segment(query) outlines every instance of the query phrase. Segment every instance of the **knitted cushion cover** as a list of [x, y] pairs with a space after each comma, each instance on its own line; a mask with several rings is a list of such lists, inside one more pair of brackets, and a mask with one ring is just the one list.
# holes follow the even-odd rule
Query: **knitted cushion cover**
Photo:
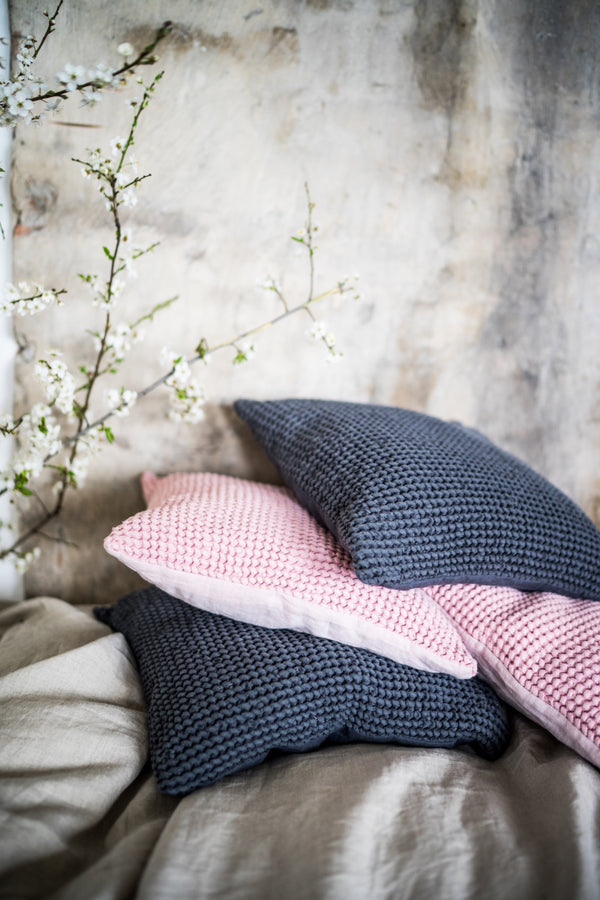
[[137, 661], [148, 706], [151, 762], [160, 790], [178, 796], [264, 761], [270, 751], [308, 751], [328, 741], [339, 743], [367, 741], [450, 748], [468, 743], [482, 757], [493, 760], [501, 754], [510, 736], [503, 706], [492, 689], [476, 678], [466, 680], [404, 667], [376, 654], [299, 632], [250, 625], [201, 610], [168, 595], [154, 586], [124, 597], [112, 607], [97, 608], [95, 616], [126, 636]]
[[141, 480], [148, 508], [117, 526], [105, 541], [105, 549], [150, 582], [171, 594], [207, 610], [258, 625], [293, 628], [368, 649], [408, 665], [468, 678], [476, 674], [476, 665], [447, 615], [419, 588], [404, 592], [364, 584], [354, 575], [350, 558], [331, 534], [296, 501], [289, 489], [216, 474], [176, 474], [161, 478], [146, 472]]
[[281, 401], [237, 401], [235, 411], [246, 421], [302, 504], [333, 532], [352, 557], [357, 576], [368, 583], [403, 589], [434, 583], [468, 582], [510, 586], [525, 590], [552, 591], [577, 598], [600, 599], [600, 531], [570, 499], [531, 468], [471, 429], [404, 409], [334, 401], [293, 399]]
[[453, 618], [473, 655], [477, 658], [481, 675], [512, 705], [545, 727], [560, 740], [600, 768], [600, 605], [593, 601], [579, 600], [550, 593], [528, 593], [509, 588], [472, 585], [440, 585], [432, 589], [432, 595]]

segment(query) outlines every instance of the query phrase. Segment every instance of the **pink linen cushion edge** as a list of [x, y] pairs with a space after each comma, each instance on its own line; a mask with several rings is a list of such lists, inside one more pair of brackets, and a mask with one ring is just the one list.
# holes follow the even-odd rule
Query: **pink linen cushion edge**
[[434, 586], [427, 589], [431, 597], [452, 617], [467, 647], [478, 662], [479, 674], [511, 705], [544, 727], [558, 739], [596, 766], [600, 767], [600, 606], [596, 601], [574, 599], [547, 592], [530, 593], [507, 587], [456, 584]]
[[295, 499], [289, 489], [230, 476], [207, 473], [179, 473], [161, 477], [145, 472], [141, 483], [148, 507], [114, 528], [103, 544], [107, 552], [167, 593], [200, 608], [251, 624], [302, 631], [372, 651], [407, 666], [464, 678], [474, 677], [478, 668], [448, 615], [420, 588], [402, 591], [363, 584], [354, 573], [350, 558], [334, 538]]

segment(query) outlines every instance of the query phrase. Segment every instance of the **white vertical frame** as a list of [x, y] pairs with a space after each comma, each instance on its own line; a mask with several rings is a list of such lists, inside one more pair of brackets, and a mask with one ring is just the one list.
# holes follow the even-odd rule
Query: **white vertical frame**
[[[10, 164], [12, 137], [12, 129], [4, 127], [0, 129], [0, 165], [5, 172], [0, 177], [0, 217], [5, 235], [0, 238], [0, 291], [12, 277], [12, 239], [10, 183]], [[16, 347], [13, 334], [12, 323], [8, 317], [0, 316], [0, 413], [11, 411], [13, 405], [14, 367]], [[23, 598], [23, 577], [17, 574], [12, 563], [4, 559], [0, 564], [0, 601], [17, 601]], [[10, 24], [7, 0], [0, 0], [0, 37], [4, 38], [0, 46], [0, 58], [3, 64], [0, 80], [6, 78], [10, 70]], [[0, 470], [5, 467], [10, 457], [12, 441], [2, 437], [0, 441]], [[12, 510], [7, 496], [3, 495], [0, 499], [0, 519], [5, 522], [12, 520]]]

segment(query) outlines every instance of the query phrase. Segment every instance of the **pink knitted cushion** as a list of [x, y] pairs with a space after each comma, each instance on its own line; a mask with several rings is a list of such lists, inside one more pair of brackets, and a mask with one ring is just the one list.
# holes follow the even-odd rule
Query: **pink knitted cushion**
[[551, 593], [529, 593], [510, 588], [455, 584], [434, 586], [429, 593], [454, 620], [468, 648], [477, 660], [480, 674], [512, 705], [543, 726], [555, 736], [594, 764], [600, 767], [600, 604], [596, 601], [573, 599]]
[[287, 488], [215, 474], [175, 474], [160, 478], [148, 472], [141, 477], [148, 508], [115, 527], [105, 541], [106, 550], [160, 589], [205, 610], [256, 625], [290, 628], [369, 650], [415, 668], [469, 678], [476, 674], [476, 665], [448, 617], [421, 588], [402, 591], [366, 585], [355, 576], [349, 555], [340, 547], [335, 538], [301, 507]]

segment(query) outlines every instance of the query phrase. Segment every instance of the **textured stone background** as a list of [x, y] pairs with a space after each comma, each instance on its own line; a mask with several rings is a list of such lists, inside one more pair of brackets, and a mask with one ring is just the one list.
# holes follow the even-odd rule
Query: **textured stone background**
[[[67, 0], [59, 27], [40, 66], [51, 74], [70, 62], [116, 61], [115, 45], [126, 39], [139, 48], [168, 14], [176, 28], [159, 55], [166, 74], [141, 126], [137, 147], [143, 170], [152, 173], [127, 219], [139, 244], [162, 241], [124, 293], [122, 318], [132, 320], [155, 302], [177, 293], [180, 302], [155, 326], [118, 381], [137, 389], [161, 373], [157, 355], [164, 343], [189, 353], [203, 335], [213, 344], [279, 311], [272, 296], [257, 289], [256, 282], [268, 274], [279, 278], [292, 303], [306, 296], [306, 266], [290, 236], [305, 222], [304, 181], [309, 182], [320, 231], [316, 281], [325, 289], [348, 272], [360, 272], [363, 299], [325, 303], [320, 315], [329, 322], [345, 355], [342, 365], [329, 366], [321, 349], [305, 342], [305, 320], [293, 320], [261, 337], [254, 362], [234, 368], [227, 353], [202, 373], [210, 403], [205, 424], [175, 427], [165, 420], [166, 398], [156, 393], [128, 420], [115, 420], [116, 445], [105, 452], [87, 486], [69, 501], [60, 533], [78, 543], [80, 549], [45, 543], [43, 562], [28, 575], [27, 593], [53, 593], [75, 602], [105, 601], [139, 583], [102, 550], [102, 539], [112, 525], [141, 507], [139, 472], [203, 469], [276, 480], [276, 474], [230, 410], [235, 397], [323, 396], [402, 405], [473, 425], [541, 471], [600, 522], [599, 280], [600, 252], [598, 48], [600, 44], [600, 8], [590, 0], [264, 0], [201, 2], [143, 0]], [[71, 103], [53, 123], [18, 130], [14, 148], [15, 276], [69, 289], [66, 309], [31, 322], [17, 368], [19, 408], [33, 399], [28, 358], [51, 345], [64, 347], [75, 365], [89, 352], [81, 329], [95, 327], [88, 296], [78, 285], [77, 271], [102, 271], [102, 246], [109, 237], [107, 214], [71, 159], [123, 132], [128, 113], [121, 93], [88, 112]], [[10, 5], [13, 33], [39, 30], [44, 1], [14, 0]]]

